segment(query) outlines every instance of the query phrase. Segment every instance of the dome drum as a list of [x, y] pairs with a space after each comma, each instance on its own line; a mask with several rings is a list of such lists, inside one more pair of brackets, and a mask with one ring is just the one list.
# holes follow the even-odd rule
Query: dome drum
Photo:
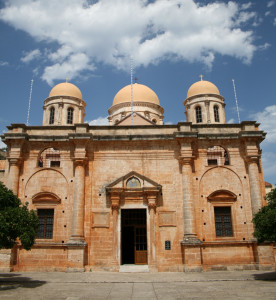
[[43, 111], [44, 109], [43, 120], [43, 126], [72, 125], [76, 123], [84, 123], [85, 110], [86, 104], [82, 97], [81, 91], [74, 85], [68, 82], [64, 82], [59, 84], [52, 88], [48, 98], [44, 102]]

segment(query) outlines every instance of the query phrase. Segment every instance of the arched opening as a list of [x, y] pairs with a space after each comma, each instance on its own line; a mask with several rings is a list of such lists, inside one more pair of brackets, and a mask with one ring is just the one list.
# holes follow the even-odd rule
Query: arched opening
[[196, 116], [196, 123], [202, 123], [202, 111], [200, 106], [198, 106], [195, 108]]
[[229, 158], [227, 150], [220, 146], [216, 145], [215, 146], [209, 147], [207, 150], [207, 165], [220, 165], [218, 166], [225, 165], [229, 165]]
[[58, 149], [54, 148], [46, 148], [46, 149], [42, 151], [39, 157], [38, 163], [38, 167], [60, 167], [60, 152]]
[[214, 107], [214, 118], [215, 122], [220, 122], [219, 113], [219, 108], [216, 104]]
[[69, 107], [71, 108], [68, 108], [67, 113], [67, 124], [73, 124], [73, 115], [74, 111], [73, 108]]
[[156, 121], [158, 120], [154, 119], [151, 121], [156, 124], [158, 122]]
[[129, 178], [126, 183], [126, 187], [129, 188], [139, 188], [141, 187], [141, 183], [140, 183], [139, 179], [133, 176], [134, 177]]
[[50, 108], [49, 123], [50, 125], [54, 124], [55, 114], [55, 108], [53, 107]]

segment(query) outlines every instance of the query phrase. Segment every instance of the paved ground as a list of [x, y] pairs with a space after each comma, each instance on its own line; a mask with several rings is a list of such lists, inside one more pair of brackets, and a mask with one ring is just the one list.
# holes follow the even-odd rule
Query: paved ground
[[29, 300], [38, 299], [64, 299], [68, 300], [91, 299], [121, 299], [125, 300], [130, 299], [148, 300], [157, 299], [161, 300], [180, 299], [252, 299], [276, 299], [276, 272], [252, 271], [239, 271], [231, 272], [217, 271], [215, 272], [193, 273], [105, 273], [98, 272], [76, 273], [62, 273], [58, 272], [52, 273], [41, 272], [3, 273], [0, 274], [0, 299], [25, 299]]

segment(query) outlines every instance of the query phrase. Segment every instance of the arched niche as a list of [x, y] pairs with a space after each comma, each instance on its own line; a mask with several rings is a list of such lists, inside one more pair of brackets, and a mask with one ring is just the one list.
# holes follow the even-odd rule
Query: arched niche
[[32, 197], [42, 192], [44, 192], [51, 193], [56, 195], [61, 199], [65, 199], [63, 198], [67, 197], [68, 191], [68, 183], [66, 179], [63, 174], [58, 171], [54, 169], [47, 169], [46, 168], [38, 171], [31, 176], [27, 182], [25, 188], [25, 196], [33, 198]]
[[239, 177], [235, 172], [228, 168], [227, 167], [219, 166], [220, 167], [215, 167], [208, 170], [204, 173], [200, 181], [200, 194], [203, 195], [209, 195], [215, 191], [221, 190], [230, 191], [235, 194], [237, 195], [239, 194], [243, 194], [243, 189], [240, 178]]

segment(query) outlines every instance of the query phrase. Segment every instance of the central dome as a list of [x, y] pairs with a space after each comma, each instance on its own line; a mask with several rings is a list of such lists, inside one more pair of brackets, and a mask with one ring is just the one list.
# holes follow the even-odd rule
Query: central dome
[[50, 91], [49, 97], [60, 96], [66, 96], [75, 97], [81, 99], [82, 99], [82, 94], [78, 87], [72, 84], [67, 82], [63, 82], [63, 83], [58, 84], [52, 88], [51, 93]]
[[[133, 101], [138, 102], [145, 102], [152, 103], [158, 105], [160, 105], [158, 97], [154, 91], [148, 87], [147, 86], [140, 84], [136, 83], [132, 85], [133, 87]], [[131, 102], [131, 85], [128, 85], [121, 89], [115, 96], [113, 102], [113, 106], [119, 104], [124, 103]]]
[[193, 96], [205, 94], [211, 94], [220, 95], [220, 93], [217, 87], [212, 83], [208, 81], [202, 80], [193, 84], [189, 89], [187, 94], [187, 98], [189, 98]]

